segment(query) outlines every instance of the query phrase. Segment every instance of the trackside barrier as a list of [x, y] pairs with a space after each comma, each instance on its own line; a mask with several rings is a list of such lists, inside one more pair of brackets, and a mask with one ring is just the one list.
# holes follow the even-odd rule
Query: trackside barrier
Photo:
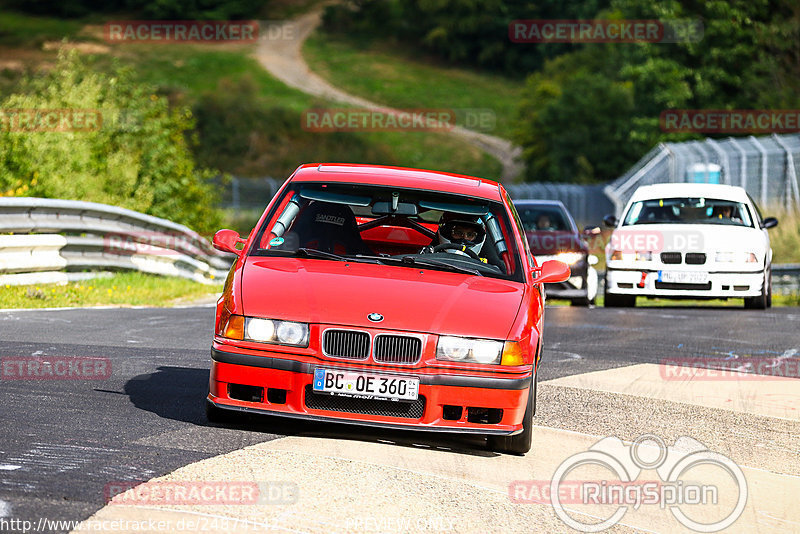
[[183, 225], [127, 209], [91, 202], [24, 197], [0, 198], [0, 285], [20, 285], [42, 283], [64, 283], [68, 281], [85, 279], [108, 271], [133, 270], [154, 274], [177, 276], [208, 284], [217, 283], [224, 279], [234, 256], [215, 250], [207, 239]]

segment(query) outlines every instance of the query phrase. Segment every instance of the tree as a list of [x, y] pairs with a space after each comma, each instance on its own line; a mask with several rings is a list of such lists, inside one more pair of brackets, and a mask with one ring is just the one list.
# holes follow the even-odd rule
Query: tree
[[117, 67], [111, 75], [95, 71], [75, 52], [67, 53], [61, 51], [56, 67], [46, 74], [24, 78], [19, 91], [0, 102], [0, 110], [7, 116], [14, 110], [86, 110], [101, 117], [96, 126], [85, 130], [17, 127], [10, 124], [0, 130], [0, 193], [15, 196], [34, 196], [92, 201], [116, 205], [183, 223], [200, 232], [209, 233], [217, 229], [221, 218], [214, 206], [213, 191], [206, 181], [212, 173], [196, 168], [185, 135], [194, 125], [189, 109], [170, 109], [166, 98], [157, 95], [153, 87], [133, 82], [129, 71]]

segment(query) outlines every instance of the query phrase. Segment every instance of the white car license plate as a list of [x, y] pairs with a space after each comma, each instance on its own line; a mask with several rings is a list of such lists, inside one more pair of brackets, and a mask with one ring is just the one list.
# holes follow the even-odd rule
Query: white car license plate
[[413, 401], [418, 399], [419, 379], [415, 377], [381, 375], [330, 369], [314, 368], [313, 392], [345, 396], [373, 399], [386, 399], [402, 401]]
[[708, 272], [680, 271], [659, 271], [658, 276], [658, 280], [662, 282], [673, 283], [705, 284], [708, 282], [709, 276]]

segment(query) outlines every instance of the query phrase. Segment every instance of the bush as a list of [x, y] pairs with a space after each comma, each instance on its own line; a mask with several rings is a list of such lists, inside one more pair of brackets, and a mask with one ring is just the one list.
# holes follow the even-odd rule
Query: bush
[[54, 69], [46, 74], [23, 78], [20, 90], [0, 103], [2, 109], [96, 110], [102, 118], [102, 126], [90, 131], [22, 131], [10, 127], [0, 128], [0, 193], [9, 196], [33, 196], [92, 201], [120, 206], [183, 223], [202, 233], [209, 233], [217, 228], [221, 216], [214, 206], [214, 193], [206, 181], [213, 173], [197, 169], [184, 134], [193, 127], [193, 117], [188, 109], [170, 109], [166, 99], [157, 95], [153, 87], [133, 82], [129, 71], [115, 67], [110, 74], [96, 72], [74, 52], [62, 52]]

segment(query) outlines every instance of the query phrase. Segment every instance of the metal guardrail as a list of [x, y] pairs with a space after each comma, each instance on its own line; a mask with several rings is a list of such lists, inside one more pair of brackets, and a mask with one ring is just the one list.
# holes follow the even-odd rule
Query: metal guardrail
[[18, 285], [40, 283], [62, 282], [86, 278], [94, 275], [82, 271], [98, 273], [123, 270], [134, 270], [153, 274], [179, 276], [203, 283], [219, 283], [226, 275], [232, 261], [232, 255], [219, 252], [202, 236], [183, 225], [127, 209], [90, 202], [24, 197], [0, 198], [0, 285]]

